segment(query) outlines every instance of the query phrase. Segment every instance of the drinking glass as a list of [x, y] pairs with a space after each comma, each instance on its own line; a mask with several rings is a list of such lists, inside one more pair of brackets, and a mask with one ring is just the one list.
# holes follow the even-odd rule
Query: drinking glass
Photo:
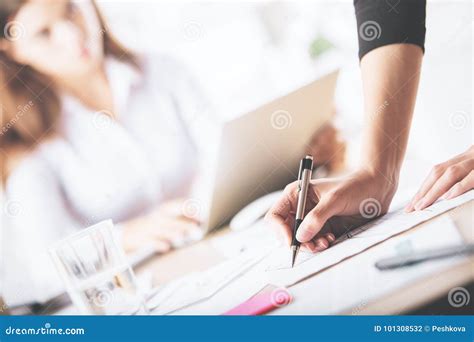
[[93, 315], [135, 315], [148, 314], [144, 300], [138, 289], [136, 280], [133, 270], [127, 262], [123, 250], [117, 242], [113, 230], [113, 224], [111, 220], [105, 220], [70, 236], [58, 243], [55, 247], [51, 248], [50, 253], [53, 260], [72, 300], [81, 313]]

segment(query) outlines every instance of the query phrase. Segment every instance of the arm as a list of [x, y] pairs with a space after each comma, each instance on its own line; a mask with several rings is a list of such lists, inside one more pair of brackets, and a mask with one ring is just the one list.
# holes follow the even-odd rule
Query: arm
[[394, 44], [375, 49], [363, 57], [361, 64], [365, 109], [365, 125], [363, 147], [361, 153], [361, 168], [365, 168], [376, 177], [382, 177], [387, 181], [389, 188], [396, 188], [400, 170], [406, 149], [416, 97], [423, 54], [419, 46], [404, 44]]
[[366, 128], [364, 134], [364, 141], [362, 155], [362, 165], [369, 168], [374, 174], [383, 176], [390, 183], [396, 184], [406, 148], [417, 91], [424, 49], [426, 0], [401, 0], [393, 4], [387, 1], [359, 0], [354, 0], [354, 5], [358, 30], [359, 53], [364, 95]]
[[[361, 0], [356, 0], [355, 5], [358, 24], [359, 40], [365, 111], [364, 141], [360, 166], [356, 171], [342, 178], [313, 180], [309, 189], [307, 206], [310, 210], [298, 230], [297, 239], [303, 243], [302, 247], [313, 251], [319, 251], [329, 247], [336, 237], [386, 212], [397, 187], [399, 174], [405, 151], [415, 102], [424, 47], [424, 1], [412, 0], [400, 0], [397, 13], [393, 13], [385, 8], [388, 2]], [[282, 197], [267, 213], [267, 219], [290, 243], [294, 220], [292, 213], [296, 208], [297, 184], [295, 182], [287, 186]], [[367, 23], [372, 24], [378, 31], [373, 38], [367, 35]]]

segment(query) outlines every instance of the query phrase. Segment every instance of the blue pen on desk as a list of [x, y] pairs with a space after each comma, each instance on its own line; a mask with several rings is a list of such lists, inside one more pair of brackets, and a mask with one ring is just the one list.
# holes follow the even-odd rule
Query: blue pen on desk
[[306, 155], [301, 161], [298, 176], [298, 190], [297, 207], [295, 219], [295, 223], [293, 232], [291, 245], [292, 257], [292, 267], [294, 267], [295, 261], [300, 248], [300, 242], [296, 239], [296, 235], [298, 228], [303, 220], [304, 216], [308, 189], [312, 174], [313, 164], [313, 157], [310, 155]]

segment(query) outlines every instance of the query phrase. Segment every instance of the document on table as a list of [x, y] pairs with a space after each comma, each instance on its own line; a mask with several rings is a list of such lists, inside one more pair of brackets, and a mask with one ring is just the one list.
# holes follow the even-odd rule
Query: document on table
[[153, 297], [148, 300], [147, 304], [152, 314], [156, 315], [167, 314], [213, 296], [214, 294], [244, 273], [250, 268], [263, 259], [270, 252], [270, 248], [265, 250], [249, 251], [231, 259], [225, 261], [203, 272], [197, 272], [178, 279], [158, 289], [157, 293]]
[[449, 200], [441, 200], [424, 210], [405, 214], [403, 206], [398, 207], [387, 214], [339, 238], [331, 248], [316, 254], [300, 252], [296, 265], [292, 269], [288, 246], [282, 246], [277, 248], [256, 266], [259, 272], [264, 274], [268, 283], [279, 286], [289, 286], [345, 259], [359, 253], [376, 244], [449, 210], [473, 199], [474, 195], [474, 189], [456, 198]]
[[210, 242], [213, 248], [221, 255], [227, 258], [232, 258], [240, 254], [250, 250], [272, 249], [279, 246], [281, 243], [275, 233], [269, 229], [263, 220], [259, 220], [252, 225], [252, 227], [241, 231], [233, 231], [228, 234], [211, 239]]
[[226, 238], [213, 242], [215, 248], [225, 250], [229, 259], [206, 271], [191, 274], [163, 286], [148, 302], [152, 314], [168, 314], [177, 311], [190, 314], [198, 313], [218, 314], [238, 304], [242, 300], [248, 299], [267, 284], [279, 286], [290, 286], [322, 270], [363, 251], [374, 245], [474, 198], [474, 190], [457, 198], [438, 202], [421, 212], [405, 213], [401, 204], [396, 206], [386, 215], [340, 238], [335, 245], [323, 252], [315, 254], [300, 252], [295, 267], [291, 268], [289, 250], [288, 246], [275, 247], [274, 241], [266, 238], [270, 234], [261, 223], [243, 233], [233, 234], [234, 240]]
[[[375, 262], [383, 258], [406, 255], [422, 250], [437, 249], [449, 246], [460, 246], [464, 243], [462, 237], [453, 221], [447, 216], [441, 216], [434, 219], [427, 224], [406, 234], [394, 237], [380, 245], [358, 256], [358, 260], [359, 270], [355, 269], [352, 273], [364, 274], [368, 278], [368, 282], [362, 302], [381, 297], [388, 293], [392, 292], [404, 287], [417, 280], [433, 274], [439, 275], [442, 282], [443, 271], [461, 262], [468, 260], [467, 256], [459, 255], [417, 264], [388, 271], [380, 271], [375, 266]], [[355, 290], [347, 289], [344, 294], [341, 294], [341, 303], [346, 303], [346, 308], [349, 308], [351, 301], [356, 309], [361, 303], [361, 298], [355, 294], [361, 290]], [[359, 269], [360, 267], [369, 267], [365, 272]], [[352, 301], [347, 296], [353, 295]], [[358, 266], [352, 265], [353, 268], [358, 268]], [[353, 302], [358, 299], [359, 302]]]
[[[306, 314], [318, 315], [349, 314], [381, 314], [372, 310], [363, 311], [373, 302], [381, 298], [385, 298], [410, 285], [421, 281], [425, 278], [439, 276], [439, 282], [444, 283], [445, 271], [467, 260], [466, 256], [455, 256], [431, 261], [387, 271], [380, 271], [375, 266], [375, 262], [383, 258], [406, 255], [417, 251], [442, 248], [448, 246], [462, 245], [463, 241], [461, 234], [448, 215], [442, 215], [433, 219], [422, 227], [408, 231], [407, 233], [395, 236], [372, 248], [320, 273], [315, 277], [306, 282], [301, 283], [289, 289], [296, 298], [301, 298], [277, 313], [285, 315]], [[408, 310], [412, 303], [406, 296], [406, 303], [398, 303], [402, 306], [407, 305]]]

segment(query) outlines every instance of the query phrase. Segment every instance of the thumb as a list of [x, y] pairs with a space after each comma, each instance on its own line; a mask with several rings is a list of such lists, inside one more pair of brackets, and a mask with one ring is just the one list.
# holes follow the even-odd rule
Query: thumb
[[307, 214], [303, 221], [298, 229], [296, 236], [297, 240], [303, 243], [311, 240], [322, 228], [328, 219], [337, 214], [338, 206], [334, 201], [330, 201], [326, 199], [323, 199]]

